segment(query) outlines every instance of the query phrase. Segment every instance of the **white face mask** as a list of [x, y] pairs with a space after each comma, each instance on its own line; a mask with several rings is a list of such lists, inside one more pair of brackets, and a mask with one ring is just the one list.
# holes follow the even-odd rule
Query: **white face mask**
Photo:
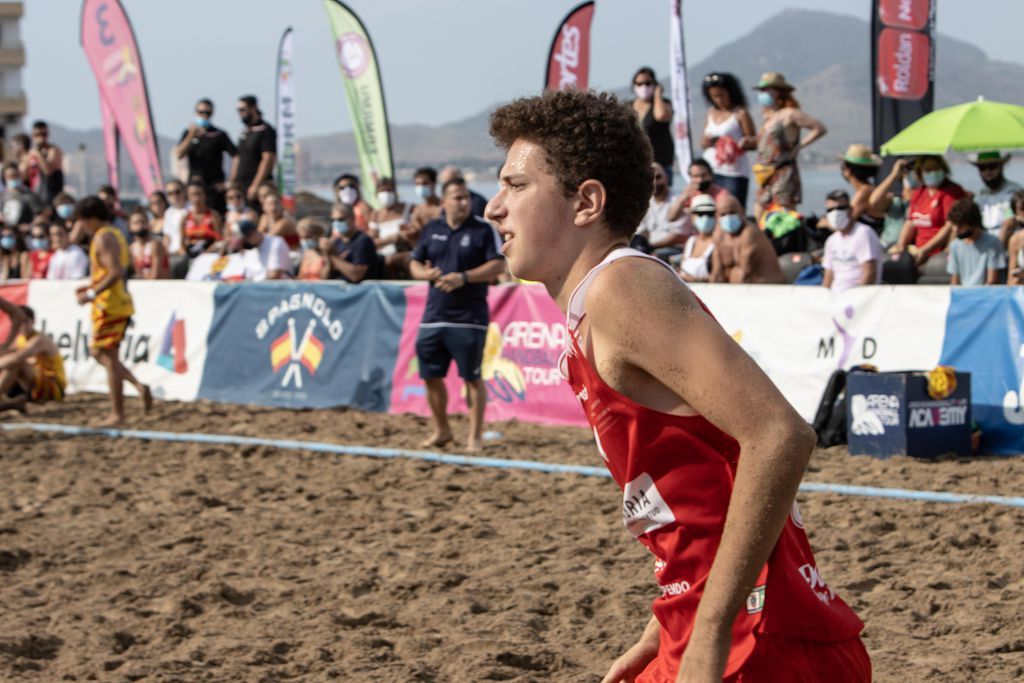
[[641, 100], [652, 100], [655, 89], [653, 85], [636, 85], [634, 88], [634, 92], [637, 98]]
[[337, 196], [340, 202], [351, 205], [355, 203], [358, 199], [358, 192], [354, 187], [348, 186], [338, 190]]
[[392, 191], [381, 191], [377, 193], [377, 198], [380, 204], [384, 207], [389, 207], [395, 204], [397, 197], [396, 193]]
[[845, 209], [831, 209], [826, 214], [826, 219], [831, 228], [838, 230], [844, 230], [849, 226], [850, 220], [849, 211]]

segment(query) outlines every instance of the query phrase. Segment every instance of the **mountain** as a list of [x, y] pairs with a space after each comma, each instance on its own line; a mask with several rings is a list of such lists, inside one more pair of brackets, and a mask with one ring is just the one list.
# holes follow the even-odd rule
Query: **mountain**
[[[780, 71], [798, 88], [795, 93], [803, 108], [825, 124], [830, 132], [803, 154], [807, 162], [830, 162], [852, 142], [870, 143], [870, 26], [866, 20], [822, 11], [787, 9], [758, 25], [750, 33], [724, 45], [689, 69], [692, 125], [696, 137], [702, 128], [706, 110], [700, 89], [703, 76], [712, 71], [732, 71], [748, 89], [764, 71]], [[442, 126], [400, 125], [391, 126], [393, 154], [400, 178], [408, 178], [415, 166], [453, 163], [486, 175], [492, 174], [503, 157], [486, 134], [490, 109]], [[1024, 65], [990, 60], [980, 48], [941, 34], [937, 40], [936, 107], [944, 107], [978, 98], [1024, 103]], [[358, 169], [354, 138], [350, 132], [300, 138], [299, 184], [309, 186], [328, 184], [338, 173]], [[72, 131], [51, 125], [54, 142], [70, 152], [85, 144], [90, 188], [99, 184], [106, 174], [100, 130]], [[172, 140], [160, 138], [161, 154], [167, 168]], [[631, 96], [627, 83], [615, 93], [623, 97]], [[72, 154], [72, 176], [82, 162]], [[129, 192], [134, 178], [125, 177]], [[752, 114], [759, 119], [756, 105], [751, 107]]]

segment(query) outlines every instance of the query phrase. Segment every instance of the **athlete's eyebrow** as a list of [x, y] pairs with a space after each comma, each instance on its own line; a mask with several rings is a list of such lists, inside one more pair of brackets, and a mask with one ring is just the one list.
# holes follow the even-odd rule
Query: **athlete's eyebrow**
[[510, 184], [514, 180], [520, 180], [526, 178], [525, 174], [517, 173], [510, 173], [502, 176], [501, 182], [505, 184]]

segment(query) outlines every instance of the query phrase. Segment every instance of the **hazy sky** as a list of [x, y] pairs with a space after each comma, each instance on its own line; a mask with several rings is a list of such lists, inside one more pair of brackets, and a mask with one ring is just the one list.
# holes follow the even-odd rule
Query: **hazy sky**
[[[219, 108], [214, 120], [233, 134], [241, 127], [233, 110], [237, 96], [251, 92], [259, 97], [263, 110], [271, 120], [277, 44], [283, 29], [290, 25], [296, 30], [294, 63], [299, 135], [309, 135], [351, 129], [323, 0], [122, 0], [138, 38], [158, 133], [175, 137], [190, 121], [195, 100], [208, 95]], [[472, 115], [492, 104], [540, 90], [548, 47], [559, 21], [578, 0], [348, 0], [368, 28], [378, 53], [391, 123], [440, 124]], [[98, 127], [99, 109], [94, 79], [79, 45], [79, 0], [28, 0], [21, 30], [28, 58], [24, 76], [31, 118], [42, 118], [74, 128]], [[668, 0], [598, 0], [592, 30], [591, 85], [600, 89], [626, 86], [636, 66], [648, 64], [667, 76], [668, 52]], [[721, 45], [743, 35], [785, 7], [822, 9], [868, 18], [869, 0], [684, 0], [685, 37], [688, 62], [696, 63]], [[1019, 0], [940, 0], [937, 15], [939, 32], [979, 45], [991, 58], [1021, 62], [1019, 31], [1024, 22], [1024, 3]], [[854, 40], [854, 36], [836, 36], [836, 40]]]

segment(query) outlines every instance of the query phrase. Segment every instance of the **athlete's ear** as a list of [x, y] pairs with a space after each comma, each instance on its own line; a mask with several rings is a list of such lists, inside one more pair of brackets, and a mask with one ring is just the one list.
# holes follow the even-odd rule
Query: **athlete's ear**
[[579, 227], [588, 226], [602, 219], [604, 215], [607, 198], [607, 191], [603, 184], [595, 179], [589, 179], [581, 183], [577, 191], [575, 206], [574, 224]]

